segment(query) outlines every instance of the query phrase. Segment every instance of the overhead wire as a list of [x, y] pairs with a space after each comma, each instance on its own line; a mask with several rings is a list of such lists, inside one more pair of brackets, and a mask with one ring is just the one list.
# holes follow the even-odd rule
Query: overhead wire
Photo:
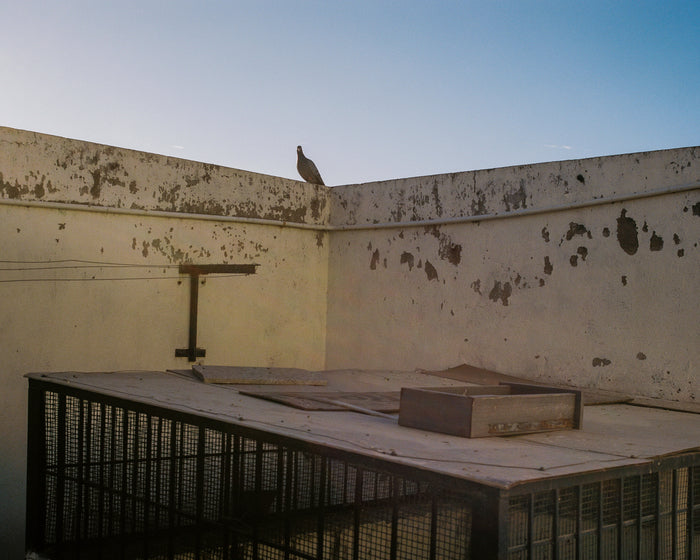
[[[35, 266], [0, 267], [0, 273], [7, 272], [29, 272], [34, 271], [69, 270], [106, 269], [110, 270], [119, 269], [160, 269], [164, 270], [179, 268], [181, 264], [144, 264], [95, 261], [79, 259], [56, 259], [52, 260], [0, 260], [0, 264], [19, 265], [39, 265]], [[165, 276], [140, 276], [100, 277], [96, 276], [84, 277], [52, 277], [30, 278], [0, 278], [0, 283], [51, 282], [75, 282], [98, 281], [159, 280], [183, 280], [183, 274], [175, 276], [171, 275]], [[207, 279], [222, 278], [244, 275], [248, 273], [228, 273], [220, 274], [212, 273], [207, 275]], [[67, 265], [67, 263], [79, 263], [72, 265]]]
[[0, 259], [0, 263], [19, 264], [54, 264], [52, 263], [60, 264], [73, 262], [78, 263], [95, 265], [116, 266], [127, 266], [150, 267], [177, 267], [181, 265], [177, 264], [148, 264], [128, 263], [124, 263], [75, 259], [60, 259], [54, 260], [50, 259], [46, 260], [4, 260]]
[[22, 267], [14, 267], [6, 268], [0, 267], [0, 272], [11, 271], [22, 271], [45, 270], [78, 270], [100, 268], [106, 268], [110, 269], [121, 268], [175, 268], [171, 266], [159, 266], [151, 265], [153, 266], [133, 265], [80, 265], [78, 266], [44, 266]]
[[[0, 283], [42, 282], [80, 282], [103, 281], [155, 280], [183, 280], [183, 276], [161, 276], [159, 277], [112, 277], [70, 278], [33, 278], [11, 279], [0, 279]], [[250, 275], [247, 273], [233, 273], [225, 274], [207, 275], [207, 281], [222, 278], [238, 276], [245, 276]]]

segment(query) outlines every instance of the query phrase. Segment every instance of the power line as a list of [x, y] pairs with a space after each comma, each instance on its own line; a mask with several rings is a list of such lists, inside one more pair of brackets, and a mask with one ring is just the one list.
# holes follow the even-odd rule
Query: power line
[[43, 265], [73, 263], [80, 263], [80, 266], [75, 266], [75, 268], [87, 267], [86, 265], [101, 267], [124, 267], [147, 268], [177, 268], [181, 264], [147, 264], [129, 263], [109, 262], [74, 259], [62, 259], [58, 260], [0, 260], [0, 263], [11, 264], [22, 264], [27, 265], [32, 264]]
[[[82, 282], [105, 281], [122, 281], [139, 280], [143, 281], [154, 280], [174, 280], [183, 281], [185, 277], [181, 276], [161, 276], [159, 277], [102, 277], [80, 278], [32, 278], [10, 279], [0, 279], [0, 283], [21, 283], [56, 282]], [[234, 273], [231, 274], [207, 275], [206, 281], [238, 276], [247, 276], [250, 274], [244, 273]]]
[[0, 268], [0, 272], [7, 271], [22, 271], [45, 270], [60, 270], [67, 269], [76, 270], [100, 268], [107, 268], [111, 269], [120, 268], [174, 268], [180, 265], [170, 266], [172, 265], [162, 266], [130, 265], [80, 265], [76, 266], [41, 266]]
[[[82, 259], [50, 259], [48, 260], [0, 260], [0, 262], [9, 265], [38, 265], [36, 266], [18, 266], [0, 267], [0, 272], [21, 272], [59, 270], [66, 270], [109, 269], [169, 269], [180, 268], [182, 264], [144, 264], [86, 260]], [[121, 281], [130, 280], [175, 280], [182, 281], [185, 275], [175, 276], [151, 276], [147, 277], [139, 276], [101, 277], [96, 276], [80, 278], [73, 277], [45, 278], [20, 278], [0, 279], [0, 283], [57, 282]], [[249, 274], [245, 272], [220, 273], [207, 274], [208, 279], [224, 278]]]

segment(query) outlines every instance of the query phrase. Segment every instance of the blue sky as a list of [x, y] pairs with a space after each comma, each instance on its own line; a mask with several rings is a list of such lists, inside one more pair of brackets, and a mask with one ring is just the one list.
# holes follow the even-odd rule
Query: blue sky
[[176, 0], [64, 1], [0, 0], [0, 125], [175, 156], [296, 179], [296, 145], [301, 143], [329, 185], [334, 185], [667, 148], [700, 145], [700, 1], [462, 1], [250, 1]]

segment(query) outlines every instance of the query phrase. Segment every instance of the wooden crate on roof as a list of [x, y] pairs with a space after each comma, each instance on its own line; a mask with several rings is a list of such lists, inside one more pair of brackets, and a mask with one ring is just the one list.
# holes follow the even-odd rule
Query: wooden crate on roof
[[567, 429], [577, 429], [581, 427], [582, 415], [581, 395], [580, 391], [515, 383], [504, 383], [499, 385], [472, 387], [404, 388], [401, 392], [399, 424], [408, 427], [472, 438], [521, 434]]

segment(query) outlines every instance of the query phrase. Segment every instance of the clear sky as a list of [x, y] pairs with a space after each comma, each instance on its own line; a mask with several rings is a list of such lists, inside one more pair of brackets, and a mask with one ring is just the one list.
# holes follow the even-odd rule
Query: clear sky
[[668, 148], [700, 145], [700, 1], [496, 0], [463, 1], [159, 0], [0, 0], [0, 125], [159, 153], [296, 179], [296, 144], [316, 163], [327, 184], [332, 185]]

